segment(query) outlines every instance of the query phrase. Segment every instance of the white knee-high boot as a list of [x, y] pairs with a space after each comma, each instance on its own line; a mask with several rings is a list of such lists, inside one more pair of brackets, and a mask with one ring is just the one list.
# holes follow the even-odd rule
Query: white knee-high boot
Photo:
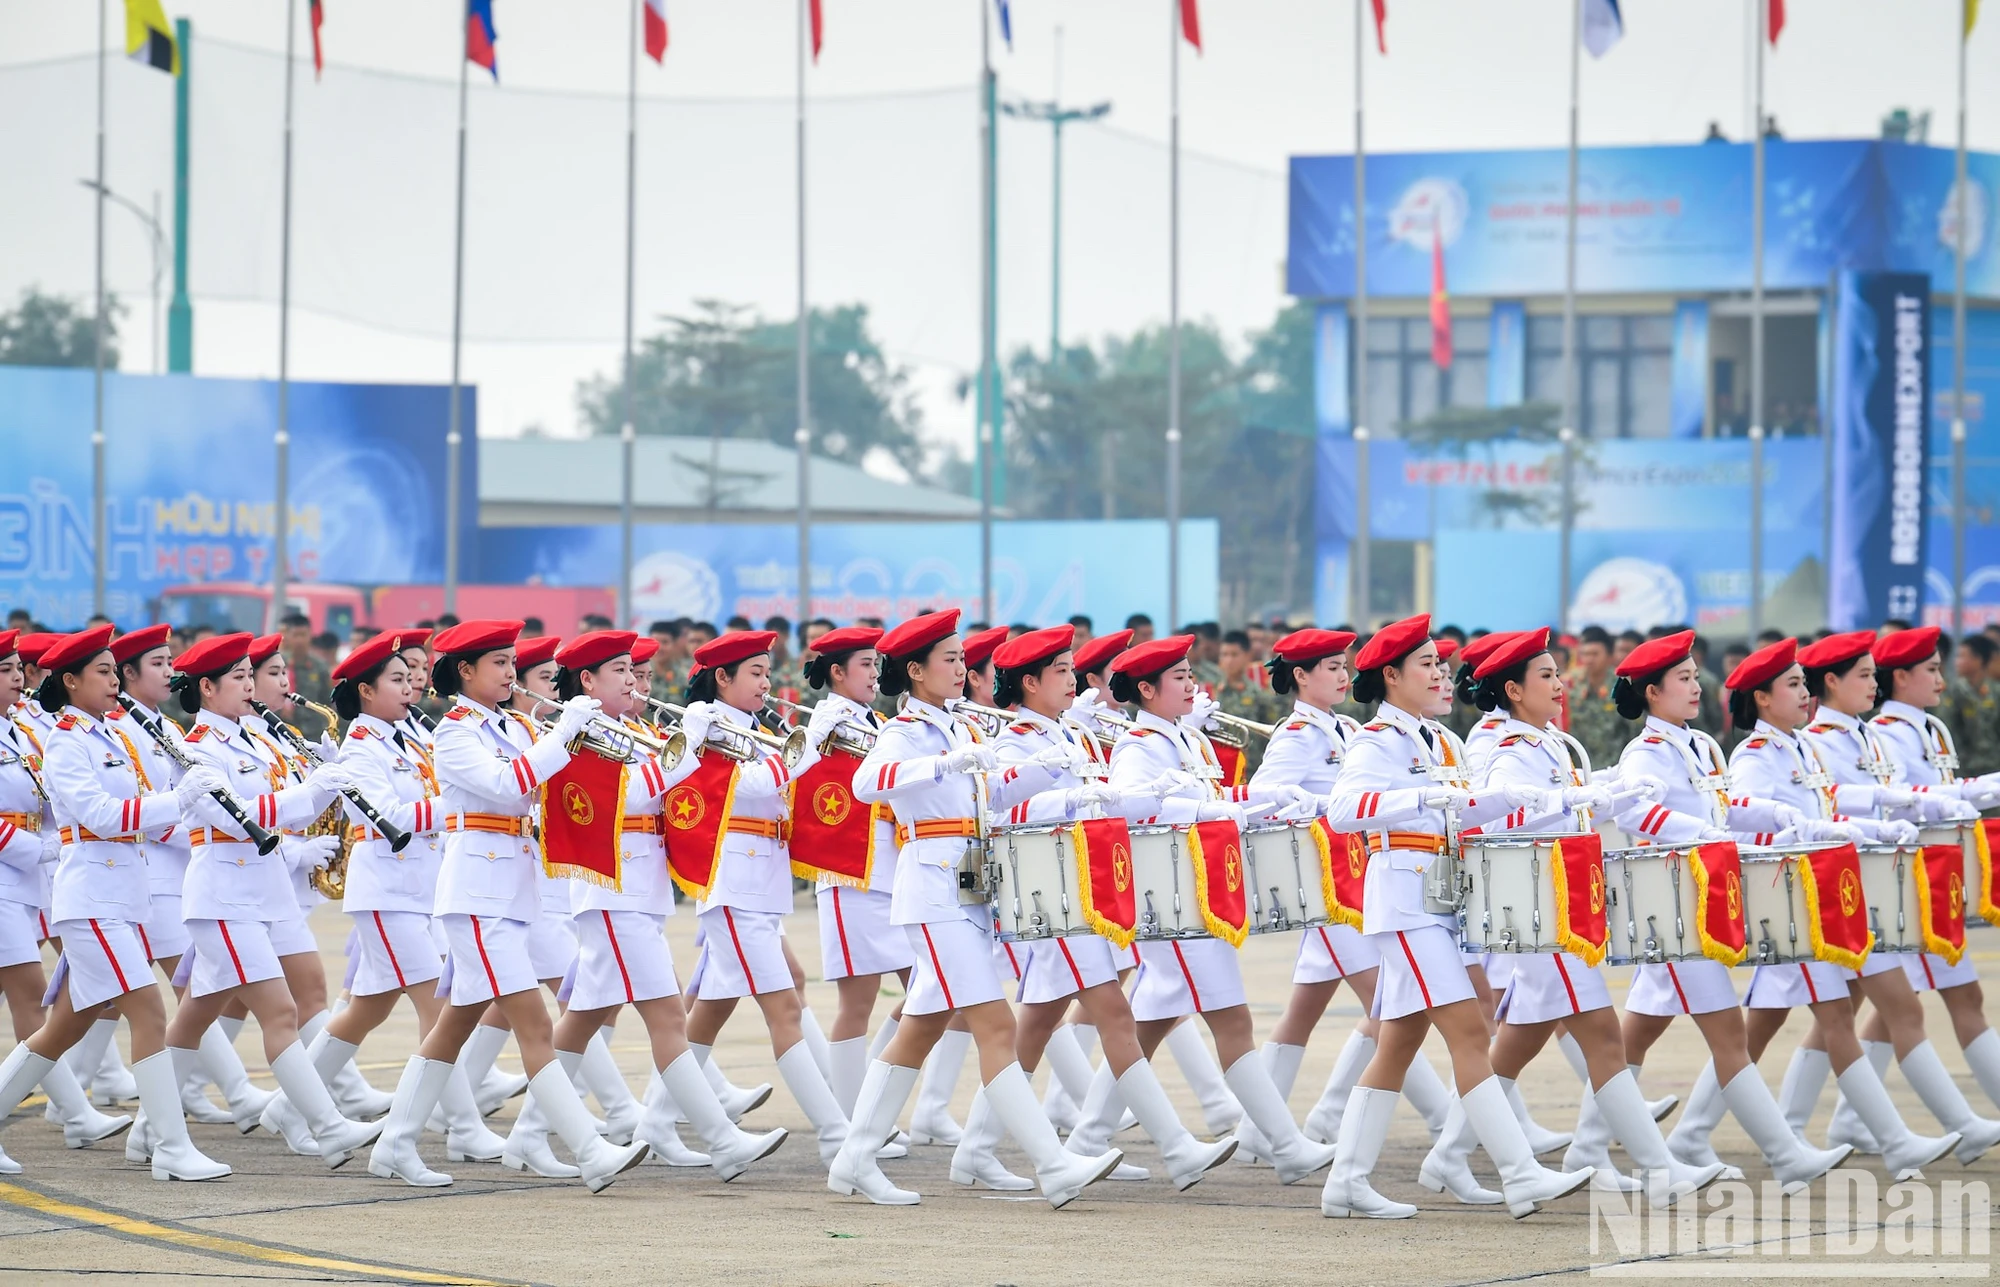
[[706, 1079], [733, 1120], [737, 1120], [767, 1102], [774, 1088], [770, 1083], [759, 1083], [752, 1087], [738, 1087], [726, 1078], [712, 1058], [712, 1047], [690, 1042], [689, 1049], [696, 1057]]
[[1404, 1219], [1417, 1215], [1416, 1206], [1389, 1201], [1374, 1190], [1368, 1180], [1380, 1155], [1399, 1095], [1392, 1091], [1357, 1086], [1350, 1094], [1337, 1135], [1336, 1155], [1323, 1190], [1321, 1206], [1323, 1216]]
[[1839, 1074], [1838, 1081], [1843, 1094], [1881, 1146], [1884, 1166], [1893, 1181], [1898, 1182], [1918, 1176], [1922, 1167], [1956, 1148], [1961, 1138], [1958, 1132], [1952, 1131], [1941, 1137], [1916, 1136], [1907, 1126], [1894, 1106], [1880, 1077], [1868, 1059], [1859, 1059]]
[[[1794, 1134], [1754, 1065], [1747, 1065], [1721, 1089], [1724, 1101], [1764, 1156], [1778, 1182], [1789, 1191], [1805, 1185], [1841, 1163], [1852, 1151], [1845, 1144], [1826, 1150], [1813, 1149]], [[1677, 1153], [1685, 1161], [1691, 1160], [1683, 1153]]]
[[829, 1066], [828, 1083], [844, 1114], [852, 1114], [869, 1061], [868, 1037], [864, 1035], [830, 1042], [828, 1050]]
[[1055, 1029], [1045, 1046], [1044, 1059], [1050, 1069], [1050, 1089], [1043, 1101], [1045, 1113], [1059, 1129], [1074, 1129], [1080, 1117], [1083, 1100], [1087, 1097], [1093, 1074], [1090, 1061], [1074, 1031], [1074, 1025], [1064, 1025]]
[[[1838, 1094], [1828, 1130], [1828, 1146], [1851, 1145], [1856, 1153], [1874, 1154], [1882, 1152], [1882, 1142], [1875, 1137], [1868, 1123], [1847, 1099], [1843, 1088]], [[1884, 1077], [1893, 1058], [1893, 1045], [1887, 1042], [1862, 1041], [1861, 1045], [1867, 1064], [1875, 1070], [1878, 1080]]]
[[1593, 1172], [1564, 1172], [1543, 1167], [1537, 1162], [1498, 1076], [1490, 1077], [1460, 1097], [1463, 1109], [1474, 1133], [1497, 1166], [1509, 1212], [1518, 1219], [1533, 1213], [1541, 1204], [1569, 1194], [1589, 1182]]
[[[1681, 1161], [1690, 1165], [1704, 1166], [1722, 1161], [1713, 1151], [1710, 1136], [1729, 1107], [1711, 1060], [1706, 1063], [1698, 1076], [1679, 1122], [1667, 1138], [1670, 1152]], [[1725, 1171], [1725, 1178], [1740, 1178], [1740, 1173], [1732, 1175]]]
[[800, 1040], [777, 1059], [779, 1074], [815, 1129], [822, 1164], [830, 1166], [847, 1138], [849, 1123], [819, 1071], [808, 1044]]
[[[751, 1164], [773, 1153], [789, 1136], [784, 1127], [755, 1135], [742, 1131], [728, 1117], [690, 1052], [684, 1052], [658, 1073], [664, 1091], [657, 1109], [648, 1113], [636, 1137], [662, 1155], [673, 1156], [679, 1142], [673, 1128], [673, 1107], [678, 1105], [710, 1151], [704, 1158], [724, 1183], [744, 1173]], [[680, 1145], [678, 1152], [691, 1152]]]
[[1402, 1096], [1410, 1102], [1424, 1122], [1434, 1143], [1441, 1137], [1452, 1102], [1456, 1097], [1451, 1088], [1447, 1086], [1427, 1059], [1419, 1052], [1406, 1070], [1402, 1088]]
[[1943, 1065], [1931, 1043], [1925, 1039], [1898, 1062], [1905, 1077], [1934, 1116], [1948, 1129], [1960, 1133], [1961, 1139], [1954, 1153], [1961, 1164], [1969, 1165], [2000, 1142], [2000, 1122], [1977, 1116]]
[[962, 1131], [950, 1115], [950, 1103], [972, 1041], [970, 1032], [947, 1029], [940, 1037], [924, 1064], [923, 1074], [909, 1132], [913, 1142], [956, 1146], [962, 1138]]
[[1035, 1181], [1011, 1172], [998, 1160], [996, 1149], [1004, 1133], [1004, 1125], [992, 1109], [983, 1086], [974, 1095], [959, 1142], [952, 1156], [949, 1173], [952, 1182], [967, 1187], [982, 1186], [999, 1191], [1026, 1191], [1035, 1188]]
[[65, 1146], [71, 1149], [80, 1149], [123, 1132], [131, 1126], [133, 1117], [123, 1114], [104, 1114], [93, 1107], [81, 1084], [64, 1061], [54, 1060], [42, 1074], [41, 1083], [62, 1124]]
[[565, 1070], [553, 1060], [530, 1079], [530, 1097], [541, 1099], [541, 1109], [551, 1129], [574, 1154], [581, 1176], [591, 1193], [601, 1192], [625, 1171], [640, 1164], [648, 1150], [641, 1142], [620, 1147], [607, 1143], [598, 1134], [592, 1118]]
[[880, 1205], [916, 1205], [920, 1200], [918, 1193], [896, 1188], [878, 1168], [876, 1153], [895, 1130], [895, 1123], [918, 1080], [920, 1070], [876, 1060], [870, 1064], [859, 1093], [847, 1141], [829, 1169], [828, 1186], [835, 1194], [850, 1195], [858, 1192]]
[[421, 1159], [417, 1146], [423, 1127], [454, 1075], [463, 1075], [462, 1066], [413, 1054], [405, 1065], [367, 1166], [371, 1174], [381, 1178], [397, 1178], [416, 1187], [441, 1187], [451, 1183], [452, 1176], [432, 1170]]
[[801, 1030], [808, 1049], [819, 1068], [822, 1080], [830, 1083], [832, 1079], [832, 1066], [827, 1036], [810, 1006], [801, 1006]]
[[1337, 1142], [1339, 1127], [1354, 1087], [1376, 1052], [1376, 1041], [1357, 1029], [1351, 1031], [1336, 1058], [1333, 1069], [1321, 1094], [1302, 1125], [1302, 1132], [1308, 1139], [1321, 1143]]
[[229, 1175], [231, 1168], [202, 1154], [192, 1143], [180, 1107], [179, 1087], [184, 1073], [193, 1069], [197, 1061], [196, 1051], [169, 1047], [135, 1063], [132, 1073], [152, 1138], [150, 1166], [154, 1180], [210, 1180]]
[[1233, 1131], [1243, 1118], [1244, 1111], [1223, 1075], [1219, 1064], [1197, 1027], [1193, 1018], [1172, 1027], [1165, 1039], [1166, 1046], [1201, 1107], [1205, 1125], [1210, 1133], [1218, 1136]]
[[1639, 1168], [1650, 1205], [1660, 1209], [1701, 1190], [1721, 1176], [1725, 1167], [1720, 1162], [1695, 1168], [1673, 1158], [1628, 1067], [1590, 1094], [1600, 1113]]
[[1301, 1135], [1261, 1058], [1253, 1051], [1237, 1059], [1224, 1075], [1245, 1115], [1269, 1141], [1270, 1159], [1282, 1184], [1296, 1183], [1332, 1163], [1335, 1146], [1313, 1144]]
[[608, 1047], [608, 1028], [601, 1028], [586, 1044], [579, 1066], [580, 1080], [604, 1111], [606, 1124], [605, 1137], [615, 1144], [622, 1145], [630, 1142], [642, 1116], [641, 1106], [633, 1096]]
[[1972, 1041], [1962, 1046], [1962, 1053], [1976, 1081], [1990, 1103], [2000, 1108], [2000, 1033], [1988, 1027]]
[[[1285, 1043], [1267, 1042], [1258, 1051], [1282, 1099], [1289, 1100], [1304, 1053], [1304, 1047]], [[1238, 1123], [1235, 1133], [1238, 1141], [1237, 1155], [1246, 1162], [1255, 1164], [1268, 1162], [1272, 1146], [1253, 1121], [1246, 1119]]]
[[1018, 1063], [1011, 1063], [986, 1083], [983, 1093], [992, 1110], [1034, 1164], [1037, 1183], [1047, 1201], [1058, 1210], [1076, 1198], [1084, 1188], [1109, 1175], [1123, 1157], [1117, 1148], [1095, 1157], [1081, 1157], [1065, 1150], [1036, 1100], [1033, 1089]]
[[1782, 1080], [1778, 1096], [1780, 1108], [1792, 1129], [1803, 1138], [1825, 1083], [1832, 1071], [1827, 1052], [1801, 1046], [1793, 1051]]

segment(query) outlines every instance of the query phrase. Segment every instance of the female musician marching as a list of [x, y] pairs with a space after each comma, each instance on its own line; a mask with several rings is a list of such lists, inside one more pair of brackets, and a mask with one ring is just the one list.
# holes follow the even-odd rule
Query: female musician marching
[[[1725, 757], [1713, 738], [1690, 725], [1700, 710], [1701, 692], [1691, 630], [1649, 641], [1634, 649], [1619, 666], [1613, 692], [1621, 717], [1646, 720], [1641, 734], [1627, 745], [1619, 762], [1624, 778], [1653, 777], [1667, 788], [1657, 803], [1635, 800], [1616, 818], [1621, 828], [1643, 844], [1677, 846], [1730, 840], [1732, 826], [1753, 833], [1782, 831], [1803, 819], [1799, 811], [1773, 801], [1731, 796]], [[1637, 965], [1627, 1001], [1622, 1033], [1628, 1061], [1637, 1066], [1678, 1014], [1691, 1016], [1712, 1052], [1668, 1145], [1677, 1159], [1695, 1166], [1716, 1163], [1700, 1123], [1718, 1119], [1725, 1105], [1738, 1119], [1784, 1186], [1807, 1183], [1845, 1160], [1850, 1149], [1816, 1150], [1795, 1136], [1749, 1058], [1743, 1017], [1726, 964], [1704, 958]]]
[[1346, 1104], [1338, 1136], [1337, 1155], [1322, 1194], [1322, 1212], [1333, 1217], [1409, 1218], [1416, 1208], [1384, 1199], [1368, 1183], [1408, 1069], [1433, 1025], [1449, 1046], [1460, 1096], [1451, 1108], [1444, 1137], [1468, 1128], [1497, 1164], [1510, 1213], [1519, 1218], [1589, 1182], [1592, 1171], [1560, 1172], [1540, 1167], [1487, 1056], [1487, 1026], [1459, 947], [1455, 916], [1427, 911], [1426, 871], [1447, 854], [1451, 831], [1541, 804], [1542, 791], [1504, 785], [1476, 798], [1462, 786], [1464, 770], [1442, 728], [1429, 715], [1448, 711], [1451, 683], [1429, 635], [1429, 616], [1416, 616], [1380, 629], [1357, 654], [1356, 698], [1380, 703], [1376, 717], [1351, 744], [1326, 816], [1336, 830], [1367, 832], [1371, 856], [1364, 883], [1363, 928], [1382, 956], [1372, 1013], [1380, 1022], [1376, 1052]]
[[449, 1183], [451, 1177], [429, 1170], [417, 1152], [416, 1140], [451, 1077], [455, 1061], [488, 1005], [496, 1002], [510, 1024], [530, 1079], [529, 1100], [571, 1150], [587, 1188], [598, 1193], [647, 1154], [643, 1143], [617, 1148], [598, 1137], [592, 1117], [553, 1054], [552, 1027], [529, 951], [529, 935], [540, 908], [537, 850], [530, 837], [540, 784], [569, 764], [569, 741], [582, 735], [598, 717], [596, 700], [579, 695], [563, 703], [551, 735], [532, 741], [500, 713], [514, 686], [519, 621], [474, 620], [444, 629], [433, 640], [438, 656], [432, 687], [457, 702], [438, 727], [436, 765], [446, 840], [434, 913], [443, 920], [449, 947], [449, 1003], [405, 1068], [370, 1163], [371, 1173], [429, 1187]]
[[[1896, 1011], [1901, 1028], [1913, 1022], [1921, 1038], [1921, 1008], [1892, 952], [1870, 952], [1859, 971], [1826, 962], [1757, 966], [1745, 998], [1748, 1043], [1753, 1059], [1759, 1058], [1793, 1006], [1810, 1005], [1817, 1050], [1797, 1049], [1788, 1067], [1779, 1102], [1795, 1129], [1802, 1129], [1829, 1068], [1837, 1075], [1844, 1105], [1861, 1120], [1892, 1173], [1911, 1170], [1942, 1154], [1941, 1141], [1914, 1137], [1889, 1099], [1880, 1074], [1857, 1043], [1851, 998], [1880, 996], [1876, 1009]], [[1738, 790], [1791, 805], [1807, 816], [1796, 829], [1797, 840], [1915, 845], [1918, 833], [1911, 823], [1846, 817], [1832, 813], [1830, 783], [1816, 749], [1798, 735], [1810, 715], [1811, 697], [1795, 640], [1785, 639], [1751, 654], [1726, 680], [1733, 724], [1754, 730], [1731, 756], [1731, 777]], [[2000, 1141], [2000, 1122], [1977, 1119], [1928, 1045], [1921, 1054], [1912, 1050], [1905, 1064], [1912, 1086], [1954, 1134], [1944, 1147], [1954, 1147], [1960, 1162], [1970, 1163]], [[1871, 973], [1867, 966], [1888, 958]]]
[[[1495, 1076], [1513, 1083], [1560, 1025], [1580, 1043], [1590, 1080], [1567, 1170], [1604, 1168], [1598, 1182], [1626, 1185], [1609, 1166], [1606, 1145], [1616, 1137], [1639, 1166], [1650, 1204], [1661, 1207], [1706, 1186], [1724, 1172], [1721, 1163], [1692, 1167], [1674, 1160], [1625, 1059], [1617, 1015], [1598, 969], [1571, 951], [1520, 954], [1515, 957], [1504, 1016], [1489, 1053]], [[1658, 785], [1630, 786], [1620, 795], [1591, 784], [1552, 725], [1561, 708], [1564, 683], [1548, 646], [1549, 630], [1543, 628], [1482, 639], [1494, 641], [1480, 653], [1469, 690], [1475, 707], [1501, 719], [1489, 740], [1475, 789], [1484, 792], [1511, 788], [1542, 793], [1542, 802], [1465, 833], [1590, 834], [1593, 811], [1607, 812], [1633, 799], [1660, 797]], [[1472, 1141], [1468, 1130], [1442, 1138], [1424, 1162], [1419, 1182], [1473, 1204], [1498, 1203], [1502, 1197], [1478, 1186], [1467, 1164]]]
[[[41, 948], [51, 875], [61, 851], [60, 833], [51, 813], [41, 746], [27, 727], [0, 716], [0, 991], [4, 991], [15, 1033], [24, 1039], [40, 1028], [46, 1018]], [[58, 1059], [42, 1075], [41, 1080], [69, 1148], [81, 1148], [121, 1132], [132, 1124], [129, 1115], [98, 1113], [67, 1061]], [[0, 632], [0, 711], [12, 710], [23, 689], [24, 666], [14, 649], [18, 631]], [[0, 1174], [20, 1173], [22, 1167], [0, 1150]]]
[[[1285, 783], [1264, 787], [1253, 804], [1249, 787], [1221, 788], [1218, 756], [1197, 725], [1196, 687], [1188, 657], [1194, 636], [1184, 634], [1130, 648], [1111, 663], [1113, 699], [1137, 703], [1140, 714], [1113, 746], [1109, 785], [1135, 806], [1142, 796], [1158, 801], [1156, 814], [1139, 820], [1179, 824], [1225, 821], [1243, 825], [1248, 813], [1262, 815], [1319, 803], [1311, 792]], [[1219, 937], [1140, 942], [1141, 968], [1130, 999], [1141, 1050], [1148, 1059], [1179, 1022], [1198, 1014], [1214, 1037], [1225, 1081], [1247, 1117], [1267, 1139], [1266, 1154], [1284, 1184], [1296, 1183], [1326, 1166], [1332, 1160], [1332, 1147], [1310, 1143], [1301, 1135], [1256, 1048], [1236, 945]], [[1085, 1154], [1107, 1142], [1125, 1104], [1117, 1087], [1099, 1104], [1100, 1080], [1067, 1147]]]
[[886, 634], [877, 644], [884, 661], [881, 685], [885, 694], [909, 694], [904, 713], [886, 725], [852, 782], [855, 797], [870, 804], [881, 801], [893, 808], [900, 843], [891, 915], [910, 940], [917, 964], [896, 1035], [865, 1076], [846, 1143], [831, 1166], [828, 1187], [841, 1195], [859, 1192], [877, 1204], [911, 1205], [921, 1198], [890, 1183], [874, 1161], [917, 1081], [921, 1064], [955, 1013], [963, 1014], [978, 1046], [986, 1104], [1031, 1158], [1043, 1196], [1059, 1208], [1116, 1167], [1123, 1156], [1115, 1149], [1087, 1159], [1065, 1152], [1015, 1057], [1016, 1029], [992, 955], [992, 914], [986, 900], [963, 901], [959, 871], [985, 829], [987, 809], [1006, 810], [1047, 784], [1052, 775], [1040, 768], [1018, 768], [995, 774], [998, 758], [969, 725], [949, 714], [946, 706], [964, 693], [965, 671], [955, 609], [916, 617]]
[[[679, 1152], [673, 1109], [682, 1111], [711, 1149], [706, 1159], [727, 1182], [785, 1142], [784, 1129], [753, 1137], [737, 1128], [720, 1105], [687, 1045], [685, 1012], [663, 924], [675, 907], [662, 834], [662, 796], [697, 769], [696, 748], [690, 745], [674, 764], [665, 766], [649, 748], [633, 746], [635, 762], [622, 772], [625, 794], [618, 841], [618, 864], [608, 883], [600, 872], [566, 863], [562, 852], [550, 853], [548, 862], [580, 878], [571, 880], [579, 953], [568, 1009], [555, 1024], [554, 1041], [558, 1062], [575, 1077], [583, 1071], [589, 1049], [602, 1049], [602, 1030], [628, 1005], [640, 1016], [650, 1039], [652, 1063], [668, 1093], [644, 1113], [635, 1138], [664, 1157]], [[630, 657], [636, 634], [626, 631], [597, 631], [578, 636], [558, 651], [558, 698], [585, 696], [599, 702], [607, 719], [624, 721], [639, 699]]]
[[[1094, 934], [1055, 938], [1031, 945], [1023, 961], [1016, 1049], [1022, 1069], [1030, 1074], [1046, 1051], [1054, 1071], [1081, 1104], [1107, 1100], [1114, 1080], [1120, 1097], [1159, 1145], [1173, 1183], [1183, 1191], [1232, 1154], [1236, 1143], [1228, 1136], [1210, 1145], [1199, 1141], [1181, 1123], [1140, 1046], [1131, 1008], [1119, 985], [1119, 960], [1109, 940]], [[1006, 820], [1018, 825], [1059, 825], [1099, 816], [1150, 817], [1161, 808], [1158, 794], [1125, 795], [1104, 782], [1109, 770], [1095, 737], [1064, 716], [1073, 698], [1072, 628], [1066, 624], [1022, 635], [997, 648], [995, 702], [1016, 709], [1017, 718], [996, 737], [996, 755], [1002, 767], [1045, 768], [1052, 753], [1068, 758], [1045, 789], [1009, 809]], [[950, 1172], [955, 1182], [1022, 1191], [1034, 1182], [1008, 1173], [992, 1152], [1000, 1137], [1000, 1124], [983, 1094], [976, 1095]], [[1060, 1022], [1073, 1000], [1103, 1040], [1106, 1061], [1101, 1086], [1094, 1085], [1088, 1058]], [[1110, 1178], [1142, 1179], [1146, 1171], [1121, 1165]]]

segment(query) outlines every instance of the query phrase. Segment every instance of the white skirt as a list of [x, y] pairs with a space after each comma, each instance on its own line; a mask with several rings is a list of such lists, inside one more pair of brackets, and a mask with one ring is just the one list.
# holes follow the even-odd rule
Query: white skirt
[[887, 974], [911, 969], [916, 960], [904, 927], [890, 923], [891, 895], [886, 892], [831, 885], [816, 892], [824, 979], [831, 981], [849, 977]]
[[197, 919], [186, 922], [195, 950], [195, 963], [189, 979], [190, 995], [204, 996], [271, 979], [281, 979], [284, 975], [271, 936], [272, 924], [262, 921]]
[[448, 944], [448, 965], [439, 985], [453, 1006], [470, 1005], [537, 989], [540, 979], [530, 962], [528, 947], [530, 928], [526, 922], [496, 917], [451, 913], [436, 919], [442, 921]]
[[1749, 1009], [1788, 1009], [1846, 997], [1848, 993], [1848, 981], [1854, 971], [1821, 961], [1755, 967], [1742, 1004]]
[[318, 954], [318, 943], [305, 918], [301, 915], [269, 924], [269, 937], [276, 955], [282, 958], [295, 955]]
[[1378, 968], [1380, 961], [1379, 951], [1360, 931], [1349, 925], [1336, 924], [1306, 929], [1302, 935], [1292, 977], [1293, 984], [1315, 984], [1333, 982]]
[[1928, 953], [1913, 953], [1897, 954], [1914, 990], [1940, 990], [1977, 981], [1978, 977], [1969, 949], [1957, 965], [1951, 965], [1943, 957]]
[[151, 895], [151, 908], [143, 927], [144, 938], [153, 960], [162, 960], [183, 955], [192, 941], [182, 920], [182, 900], [179, 894], [156, 894]]
[[52, 929], [65, 942], [60, 970], [67, 974], [67, 986], [73, 1010], [82, 1010], [154, 983], [150, 963], [137, 924], [122, 920], [95, 918], [57, 922]]
[[664, 916], [632, 911], [612, 911], [597, 909], [576, 914], [579, 950], [569, 1002], [571, 1009], [597, 1010], [623, 1004], [676, 996], [680, 991], [669, 948], [664, 937]]
[[1042, 940], [1024, 944], [1026, 951], [1018, 998], [1024, 1005], [1058, 1001], [1077, 994], [1088, 988], [1118, 981], [1118, 956], [1108, 941], [1096, 935], [1080, 935]]
[[544, 908], [528, 927], [526, 950], [533, 973], [538, 980], [561, 978], [567, 974], [576, 958], [578, 945], [575, 927], [567, 910], [555, 911]]
[[1131, 992], [1131, 1008], [1137, 1022], [1158, 1021], [1208, 1011], [1216, 1011], [1246, 1004], [1246, 996], [1237, 949], [1225, 941], [1211, 938], [1181, 939], [1137, 943], [1141, 964]]
[[1701, 959], [1687, 961], [1639, 964], [1635, 969], [1625, 1008], [1629, 1012], [1659, 1017], [1710, 1013], [1737, 1007], [1739, 1003], [1728, 968], [1715, 960]]
[[434, 943], [430, 916], [421, 912], [371, 910], [352, 913], [356, 923], [352, 954], [353, 976], [350, 989], [355, 996], [369, 996], [398, 991], [440, 978], [444, 966]]
[[1559, 952], [1515, 955], [1509, 975], [1509, 985], [1499, 1004], [1497, 1018], [1516, 1026], [1538, 1024], [1611, 1006], [1608, 989], [1599, 972], [1571, 953]]
[[700, 913], [697, 920], [705, 927], [706, 960], [699, 966], [695, 995], [704, 1001], [750, 996], [792, 988], [793, 979], [782, 941], [782, 916], [777, 913], [746, 911], [720, 904]]
[[956, 920], [903, 925], [916, 961], [903, 1011], [907, 1015], [924, 1015], [944, 1012], [1004, 999], [1003, 983], [995, 964], [991, 931], [982, 923], [988, 915], [984, 904], [967, 908], [967, 916]]
[[42, 960], [40, 944], [43, 937], [43, 914], [37, 907], [0, 899], [0, 968]]
[[1396, 1019], [1471, 998], [1476, 995], [1466, 967], [1471, 964], [1460, 951], [1456, 934], [1440, 925], [1427, 925], [1416, 928], [1369, 935], [1382, 955], [1371, 1014], [1378, 1019]]

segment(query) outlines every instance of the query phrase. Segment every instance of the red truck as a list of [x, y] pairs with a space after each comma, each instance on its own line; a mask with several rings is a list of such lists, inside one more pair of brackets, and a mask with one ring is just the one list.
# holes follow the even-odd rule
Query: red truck
[[[396, 585], [367, 588], [329, 583], [294, 583], [287, 586], [287, 607], [309, 615], [314, 633], [330, 632], [345, 640], [355, 626], [389, 627], [435, 618], [445, 610], [442, 585]], [[613, 616], [616, 596], [609, 587], [554, 587], [531, 585], [459, 585], [455, 613], [461, 618], [539, 618], [551, 633], [573, 634], [584, 615]], [[205, 624], [226, 631], [263, 631], [271, 628], [271, 586], [246, 582], [196, 582], [166, 588], [153, 603], [153, 619], [169, 622], [182, 630]]]

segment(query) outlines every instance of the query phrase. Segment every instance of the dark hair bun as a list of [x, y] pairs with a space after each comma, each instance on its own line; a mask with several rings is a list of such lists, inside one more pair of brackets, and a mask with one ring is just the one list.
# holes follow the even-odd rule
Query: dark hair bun
[[1658, 679], [1660, 675], [1654, 675], [1647, 682], [1642, 683], [1629, 676], [1618, 676], [1613, 685], [1612, 695], [1618, 714], [1628, 720], [1641, 720], [1649, 713], [1644, 694], [1647, 686]]
[[1356, 703], [1365, 704], [1379, 703], [1386, 698], [1386, 684], [1381, 667], [1358, 671], [1353, 684], [1351, 697]]
[[1273, 658], [1266, 665], [1272, 692], [1281, 695], [1290, 695], [1298, 690], [1297, 674], [1301, 668], [1297, 664], [1281, 658]]

